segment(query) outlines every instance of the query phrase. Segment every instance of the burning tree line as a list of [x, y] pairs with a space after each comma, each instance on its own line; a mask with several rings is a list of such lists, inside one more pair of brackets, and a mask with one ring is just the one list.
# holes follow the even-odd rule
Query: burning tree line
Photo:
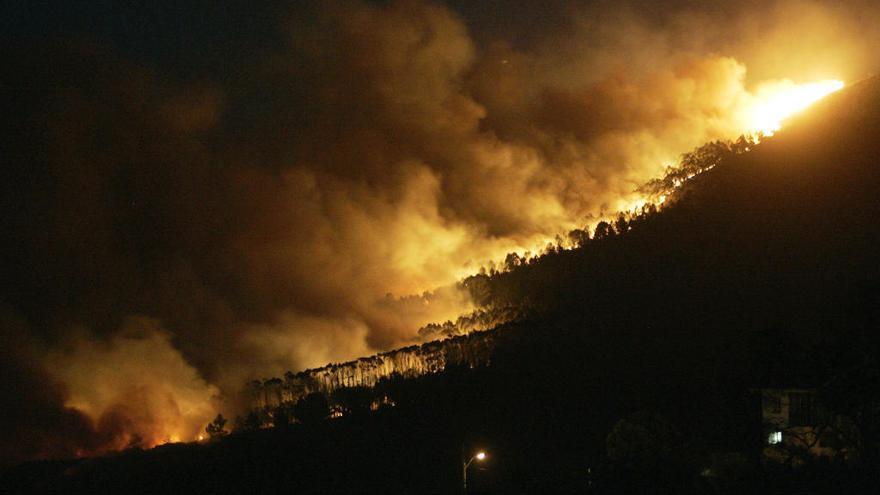
[[592, 230], [589, 226], [569, 231], [566, 236], [556, 235], [555, 243], [549, 242], [540, 253], [525, 252], [521, 255], [515, 252], [509, 253], [502, 264], [481, 269], [481, 274], [470, 277], [463, 282], [467, 286], [475, 277], [509, 272], [520, 266], [535, 263], [543, 257], [555, 254], [561, 251], [585, 247], [592, 240], [597, 240], [625, 232], [631, 228], [633, 224], [656, 213], [663, 207], [673, 203], [685, 185], [691, 180], [736, 156], [750, 151], [766, 139], [762, 133], [742, 135], [735, 140], [718, 140], [707, 143], [682, 155], [677, 166], [667, 166], [662, 177], [651, 180], [636, 189], [643, 199], [641, 205], [630, 211], [618, 212], [615, 218], [599, 221]]
[[408, 379], [441, 372], [451, 367], [477, 368], [489, 365], [494, 345], [496, 330], [489, 330], [411, 346], [343, 363], [333, 363], [320, 368], [285, 373], [283, 378], [276, 377], [248, 382], [246, 390], [252, 411], [239, 427], [253, 429], [289, 421], [294, 418], [307, 423], [322, 407], [327, 411], [325, 415], [338, 416], [355, 413], [364, 409], [376, 409], [384, 405], [394, 405], [383, 389], [383, 384], [399, 379]]
[[500, 270], [483, 271], [462, 281], [460, 286], [469, 292], [478, 309], [472, 313], [441, 324], [431, 324], [419, 330], [420, 337], [439, 339], [423, 344], [406, 347], [343, 363], [332, 363], [320, 368], [285, 373], [283, 378], [275, 377], [249, 382], [245, 388], [251, 411], [246, 419], [239, 418], [236, 426], [241, 429], [254, 429], [293, 421], [307, 422], [314, 416], [337, 416], [393, 404], [393, 400], [383, 390], [383, 386], [397, 379], [408, 379], [444, 371], [450, 367], [476, 368], [489, 365], [499, 326], [540, 312], [541, 303], [520, 290], [510, 277], [517, 278], [515, 272], [540, 260], [567, 251], [566, 246], [578, 249], [587, 248], [590, 243], [623, 234], [658, 212], [659, 206], [670, 201], [688, 181], [720, 164], [729, 158], [751, 150], [763, 138], [759, 136], [741, 136], [737, 141], [717, 141], [709, 143], [683, 155], [678, 166], [668, 167], [663, 177], [649, 182], [639, 189], [648, 202], [639, 210], [619, 214], [616, 220], [598, 222], [591, 236], [589, 227], [570, 232], [567, 239], [557, 238], [557, 245], [549, 245], [543, 254], [531, 257], [510, 253]]

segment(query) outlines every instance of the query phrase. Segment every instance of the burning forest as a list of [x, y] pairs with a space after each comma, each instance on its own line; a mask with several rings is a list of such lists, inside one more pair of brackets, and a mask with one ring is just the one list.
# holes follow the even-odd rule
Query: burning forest
[[[530, 484], [526, 466], [558, 464], [559, 473], [583, 473], [587, 462], [618, 482], [629, 468], [654, 473], [728, 472], [705, 459], [746, 452], [739, 400], [719, 393], [772, 387], [780, 397], [821, 397], [847, 417], [870, 418], [871, 403], [841, 400], [829, 382], [869, 391], [873, 343], [862, 331], [873, 324], [873, 205], [875, 121], [880, 7], [870, 0], [592, 2], [583, 0], [468, 2], [455, 0], [248, 2], [225, 0], [212, 8], [196, 3], [18, 5], [9, 10], [2, 87], [2, 284], [0, 302], [0, 469], [17, 469], [142, 452], [219, 452], [238, 441], [297, 438], [316, 449], [308, 459], [323, 459], [321, 437], [352, 446], [389, 438], [388, 465], [409, 466], [396, 452], [423, 455], [409, 436], [438, 444], [437, 463], [474, 442], [463, 473], [497, 463], [473, 491]], [[670, 459], [703, 459], [700, 468], [637, 463], [615, 438], [643, 427], [649, 421]], [[372, 390], [373, 415], [326, 423], [338, 396]], [[420, 485], [401, 473], [378, 492], [448, 492], [451, 475], [417, 472], [438, 485]], [[730, 430], [713, 436], [678, 406], [684, 389], [702, 398], [704, 418], [721, 417]], [[868, 420], [853, 423], [861, 458], [873, 463]], [[315, 406], [303, 422], [288, 410], [311, 396]], [[706, 441], [685, 454], [676, 450], [686, 435]], [[823, 344], [838, 349], [840, 363], [815, 351]], [[509, 450], [509, 458], [488, 451], [492, 441]], [[227, 440], [226, 418], [241, 418]]]

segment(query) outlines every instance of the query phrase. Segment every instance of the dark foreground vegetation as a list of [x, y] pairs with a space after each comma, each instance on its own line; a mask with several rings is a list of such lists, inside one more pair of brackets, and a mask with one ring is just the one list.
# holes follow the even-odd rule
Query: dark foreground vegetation
[[[485, 448], [490, 458], [469, 468], [470, 493], [875, 493], [880, 469], [880, 262], [880, 202], [876, 201], [880, 183], [880, 85], [871, 80], [828, 99], [780, 135], [692, 180], [675, 204], [658, 213], [607, 226], [579, 249], [552, 253], [503, 273], [474, 277], [467, 282], [486, 307], [529, 306], [530, 315], [498, 329], [491, 365], [482, 369], [455, 368], [409, 380], [389, 379], [371, 392], [389, 402], [372, 413], [355, 407], [338, 419], [329, 419], [326, 404], [277, 415], [274, 428], [258, 429], [242, 421], [238, 432], [204, 444], [174, 445], [95, 459], [29, 463], [5, 472], [0, 489], [11, 492], [172, 493], [461, 493], [461, 454]], [[818, 458], [794, 452], [784, 463], [762, 463], [763, 436], [756, 387], [808, 387], [817, 389], [830, 412], [850, 420], [854, 442], [848, 456]]]

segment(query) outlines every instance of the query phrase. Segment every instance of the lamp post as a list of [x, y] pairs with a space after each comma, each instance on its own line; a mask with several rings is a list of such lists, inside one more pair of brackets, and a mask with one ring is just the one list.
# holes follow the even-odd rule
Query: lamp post
[[487, 455], [484, 451], [478, 451], [468, 460], [466, 462], [464, 456], [462, 459], [462, 469], [463, 491], [464, 495], [467, 495], [468, 491], [467, 484], [467, 471], [469, 467], [475, 460], [481, 462], [486, 459]]

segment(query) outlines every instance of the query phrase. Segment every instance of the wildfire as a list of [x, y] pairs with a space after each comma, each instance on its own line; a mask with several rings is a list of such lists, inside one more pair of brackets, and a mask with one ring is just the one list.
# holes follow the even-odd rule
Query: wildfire
[[748, 124], [751, 131], [762, 133], [766, 136], [771, 136], [781, 128], [782, 121], [828, 95], [843, 88], [845, 84], [839, 80], [829, 80], [800, 84], [796, 84], [788, 80], [785, 80], [765, 85], [759, 89], [747, 115]]
[[[828, 95], [842, 89], [845, 85], [842, 80], [831, 79], [799, 84], [787, 79], [765, 81], [760, 84], [754, 92], [744, 92], [740, 113], [729, 116], [739, 124], [733, 127], [755, 143], [759, 142], [761, 135], [768, 137], [780, 130], [785, 120]], [[660, 209], [669, 198], [671, 194], [697, 175], [712, 169], [716, 165], [712, 164], [693, 172], [676, 178], [672, 182], [669, 190], [652, 197], [635, 193], [631, 196], [620, 199], [611, 214], [594, 217], [592, 227], [600, 221], [614, 221], [618, 213], [637, 215], [648, 203]], [[511, 252], [541, 253], [547, 245], [558, 245], [558, 238], [540, 237], [538, 242], [531, 241], [532, 249], [528, 250], [522, 247], [500, 246], [492, 259], [495, 265], [503, 266], [504, 255]], [[471, 274], [470, 267], [462, 267], [459, 279], [464, 278]], [[573, 245], [560, 245], [568, 250]], [[750, 147], [746, 146], [740, 151], [749, 151]], [[728, 137], [735, 138], [735, 134]]]

